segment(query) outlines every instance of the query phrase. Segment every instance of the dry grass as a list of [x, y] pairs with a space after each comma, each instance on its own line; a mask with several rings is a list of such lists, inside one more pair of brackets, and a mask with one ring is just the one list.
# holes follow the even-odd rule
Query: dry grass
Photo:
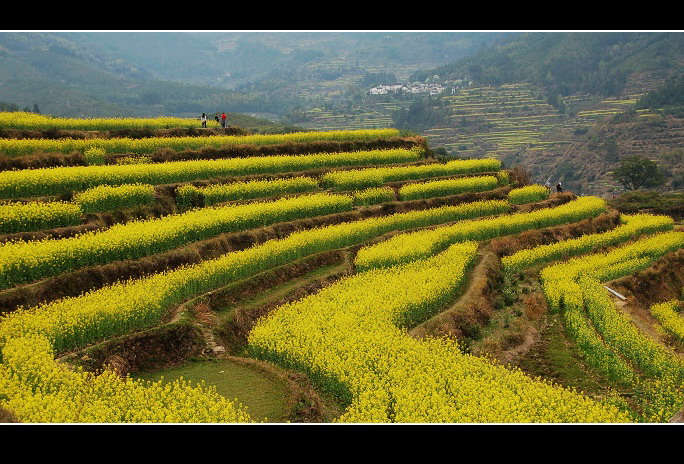
[[533, 293], [524, 298], [523, 305], [523, 312], [526, 318], [532, 321], [536, 321], [540, 319], [542, 315], [548, 312], [548, 305], [546, 299], [539, 293]]
[[523, 168], [519, 166], [517, 166], [507, 172], [509, 172], [509, 179], [511, 183], [516, 185], [516, 187], [520, 187], [532, 184], [531, 183], [531, 178], [529, 173]]
[[192, 313], [196, 321], [207, 326], [212, 327], [216, 326], [219, 322], [219, 318], [210, 307], [206, 302], [202, 302], [192, 307]]
[[0, 423], [18, 423], [19, 421], [14, 415], [13, 413], [6, 409], [2, 407], [0, 407]]
[[104, 366], [108, 369], [123, 377], [131, 372], [130, 368], [130, 364], [122, 356], [116, 355], [112, 355], [105, 361]]

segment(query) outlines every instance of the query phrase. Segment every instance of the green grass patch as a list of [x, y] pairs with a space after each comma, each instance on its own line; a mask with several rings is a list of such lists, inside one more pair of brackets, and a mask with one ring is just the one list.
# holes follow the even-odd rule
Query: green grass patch
[[207, 386], [215, 386], [217, 393], [231, 400], [237, 399], [246, 406], [251, 417], [256, 421], [281, 422], [285, 421], [288, 413], [287, 408], [288, 397], [290, 393], [288, 387], [285, 382], [254, 367], [226, 359], [189, 361], [178, 367], [150, 373], [138, 373], [133, 377], [151, 381], [158, 381], [163, 377], [164, 382], [170, 382], [181, 377], [194, 383], [204, 382]]

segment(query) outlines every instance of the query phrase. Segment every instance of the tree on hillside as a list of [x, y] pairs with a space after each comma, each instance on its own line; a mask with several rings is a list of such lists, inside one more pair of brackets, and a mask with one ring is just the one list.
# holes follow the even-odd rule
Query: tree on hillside
[[393, 124], [396, 128], [401, 129], [417, 131], [422, 131], [448, 122], [448, 118], [451, 113], [450, 109], [446, 106], [445, 101], [438, 99], [418, 97], [414, 99], [409, 108], [396, 110], [393, 114]]
[[558, 94], [554, 92], [550, 92], [547, 98], [547, 102], [557, 110], [561, 114], [566, 114], [566, 107], [562, 99]]
[[625, 158], [621, 161], [618, 168], [614, 171], [613, 175], [623, 186], [626, 190], [637, 190], [641, 188], [649, 188], [656, 187], [663, 184], [665, 180], [664, 175], [657, 164], [649, 159], [639, 155], [633, 155]]
[[636, 105], [637, 109], [649, 108], [653, 110], [668, 106], [680, 106], [684, 105], [684, 75], [677, 75], [671, 77], [659, 88], [646, 94], [639, 99]]
[[15, 104], [7, 102], [1, 101], [0, 102], [0, 111], [7, 112], [15, 112], [19, 111], [19, 107]]

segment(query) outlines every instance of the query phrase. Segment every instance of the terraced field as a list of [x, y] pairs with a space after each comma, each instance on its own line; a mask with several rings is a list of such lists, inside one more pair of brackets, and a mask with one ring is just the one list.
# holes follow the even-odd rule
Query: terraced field
[[[562, 150], [571, 140], [562, 134], [581, 128], [588, 128], [602, 117], [614, 115], [634, 105], [639, 95], [631, 95], [625, 98], [602, 99], [585, 95], [575, 95], [562, 98], [567, 111], [563, 115], [548, 103], [540, 91], [529, 84], [510, 84], [497, 87], [483, 87], [464, 89], [457, 95], [443, 96], [449, 102], [452, 112], [453, 126], [435, 128], [424, 134], [433, 146], [443, 146], [451, 152], [457, 152], [461, 156], [470, 156], [480, 153], [504, 153], [521, 149], [532, 150]], [[464, 126], [463, 120], [470, 121], [473, 127]]]
[[328, 131], [343, 128], [356, 129], [371, 129], [388, 127], [392, 125], [392, 112], [401, 106], [394, 104], [385, 104], [379, 103], [376, 108], [375, 105], [365, 107], [361, 106], [350, 112], [338, 112], [321, 108], [314, 108], [306, 111], [305, 115], [312, 121], [303, 123], [302, 126], [312, 130]]
[[[684, 356], [677, 322], [684, 283], [684, 231], [668, 216], [619, 214], [598, 197], [550, 193], [544, 187], [524, 185], [515, 171], [504, 170], [495, 157], [437, 162], [426, 140], [387, 128], [270, 136], [201, 137], [191, 142], [162, 137], [134, 142], [112, 139], [89, 145], [48, 146], [47, 140], [3, 140], [0, 144], [20, 168], [0, 170], [0, 420], [7, 422], [403, 422], [667, 422], [682, 409]], [[28, 160], [50, 159], [54, 166], [33, 168]], [[613, 295], [604, 285], [627, 295], [626, 301]], [[86, 156], [93, 148], [107, 151], [104, 156]], [[657, 295], [639, 290], [644, 286], [660, 290]], [[552, 361], [564, 355], [563, 371]], [[544, 111], [533, 100], [518, 101]], [[564, 343], [545, 344], [549, 335]], [[134, 161], [117, 163], [123, 154]]]
[[[574, 131], [585, 131], [603, 118], [615, 115], [632, 107], [643, 93], [634, 93], [622, 97], [606, 98], [580, 94], [561, 97], [566, 110], [562, 113], [548, 103], [546, 97], [541, 90], [530, 84], [505, 84], [497, 87], [477, 87], [460, 89], [456, 94], [444, 94], [437, 97], [445, 101], [450, 112], [449, 123], [424, 130], [421, 135], [427, 138], [431, 146], [444, 148], [452, 155], [463, 157], [475, 157], [492, 156], [504, 158], [521, 150], [540, 152], [540, 156], [551, 156], [552, 151], [563, 151], [574, 141]], [[387, 127], [392, 124], [392, 116], [397, 110], [409, 108], [410, 100], [397, 97], [388, 102], [370, 98], [357, 108], [336, 113], [331, 110], [315, 108], [305, 112], [310, 121], [301, 124], [313, 130], [334, 130], [343, 128], [366, 129]], [[640, 111], [640, 117], [654, 116], [649, 111]]]

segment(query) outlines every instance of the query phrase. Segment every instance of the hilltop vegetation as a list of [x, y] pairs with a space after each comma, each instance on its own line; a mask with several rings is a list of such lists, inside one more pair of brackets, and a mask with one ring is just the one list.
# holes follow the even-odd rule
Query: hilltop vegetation
[[542, 87], [550, 94], [568, 95], [580, 92], [607, 96], [619, 94], [624, 89], [630, 74], [652, 71], [663, 75], [681, 70], [682, 65], [678, 58], [684, 49], [684, 35], [676, 33], [645, 33], [615, 32], [551, 33], [531, 32], [512, 37], [478, 53], [452, 64], [414, 74], [413, 78], [420, 80], [434, 74], [444, 77], [453, 76], [460, 77], [465, 75], [482, 85], [496, 85], [526, 82]]
[[639, 99], [636, 105], [636, 109], [642, 109], [659, 110], [666, 114], [672, 114], [680, 117], [684, 116], [684, 75], [680, 74], [671, 77], [660, 87], [648, 93]]

